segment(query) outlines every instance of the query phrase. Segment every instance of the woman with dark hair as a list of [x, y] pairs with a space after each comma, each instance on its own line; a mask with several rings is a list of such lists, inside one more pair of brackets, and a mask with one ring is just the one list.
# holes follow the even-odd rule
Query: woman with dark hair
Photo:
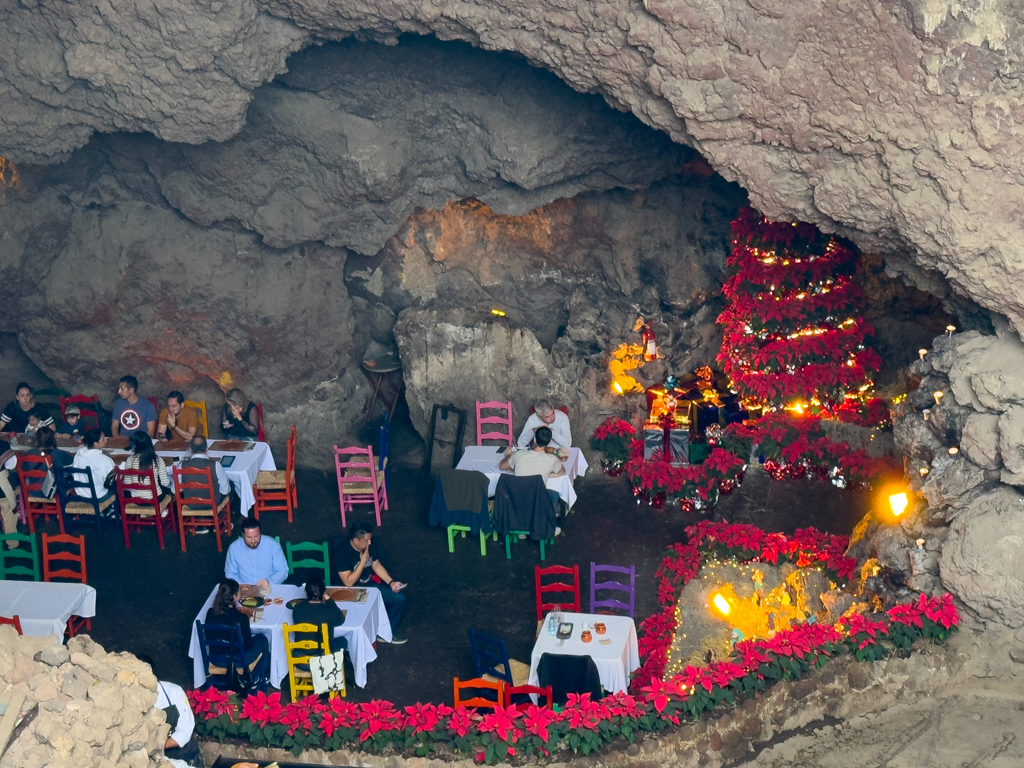
[[246, 664], [250, 665], [264, 654], [263, 662], [269, 667], [269, 639], [263, 634], [252, 635], [249, 617], [237, 607], [239, 596], [239, 583], [232, 579], [223, 579], [219, 584], [212, 604], [205, 617], [206, 623], [224, 626], [236, 625], [240, 628], [243, 644], [246, 654]]
[[38, 455], [49, 458], [52, 466], [62, 468], [73, 464], [74, 457], [70, 452], [58, 450], [54, 431], [49, 427], [40, 427], [35, 434], [36, 448], [28, 452], [32, 455]]
[[250, 401], [242, 390], [235, 388], [228, 391], [225, 395], [225, 403], [223, 410], [222, 429], [226, 437], [247, 440], [256, 440], [259, 431], [257, 410], [255, 405]]
[[[130, 444], [132, 455], [121, 464], [121, 468], [145, 471], [153, 470], [159, 490], [159, 495], [162, 500], [172, 489], [166, 466], [163, 458], [157, 455], [152, 440], [149, 435], [142, 431], [132, 433]], [[132, 496], [145, 499], [152, 499], [152, 492], [147, 489], [132, 490]]]
[[[305, 588], [307, 599], [296, 604], [292, 610], [294, 624], [306, 623], [316, 625], [327, 624], [331, 652], [335, 653], [340, 650], [347, 649], [347, 640], [343, 637], [334, 637], [334, 630], [345, 623], [345, 615], [333, 600], [325, 596], [326, 587], [322, 578], [314, 577], [306, 581]], [[322, 642], [322, 634], [297, 633], [295, 639]]]

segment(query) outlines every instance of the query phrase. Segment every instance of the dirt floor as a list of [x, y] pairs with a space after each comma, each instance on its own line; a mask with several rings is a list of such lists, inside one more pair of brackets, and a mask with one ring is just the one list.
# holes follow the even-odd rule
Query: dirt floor
[[[538, 545], [527, 540], [514, 545], [511, 560], [505, 557], [503, 542], [491, 542], [487, 557], [480, 556], [477, 540], [458, 539], [454, 555], [447, 552], [445, 531], [426, 526], [433, 480], [421, 477], [417, 468], [423, 445], [407, 425], [395, 424], [392, 441], [391, 509], [385, 514], [379, 537], [390, 556], [386, 565], [395, 577], [408, 582], [409, 609], [403, 628], [410, 641], [401, 647], [378, 643], [378, 659], [369, 665], [366, 689], [349, 688], [353, 699], [384, 698], [403, 705], [421, 701], [450, 701], [452, 677], [473, 677], [468, 636], [470, 626], [507, 641], [512, 657], [528, 663], [535, 633], [534, 566], [540, 563]], [[92, 636], [109, 650], [148, 654], [158, 661], [160, 677], [192, 687], [192, 663], [187, 654], [192, 623], [211, 589], [222, 575], [224, 560], [211, 535], [188, 537], [188, 552], [181, 552], [176, 536], [160, 551], [153, 530], [135, 534], [127, 552], [119, 530], [99, 545], [92, 530], [87, 533], [89, 583], [99, 591]], [[625, 477], [610, 479], [594, 467], [576, 483], [579, 499], [554, 546], [549, 547], [546, 564], [580, 565], [584, 606], [588, 598], [589, 562], [637, 566], [637, 620], [656, 610], [655, 572], [665, 545], [682, 540], [684, 528], [697, 519], [679, 512], [656, 511], [634, 502]], [[763, 471], [751, 471], [742, 487], [720, 503], [715, 515], [736, 522], [752, 522], [771, 530], [789, 531], [809, 524], [836, 533], [848, 533], [867, 507], [868, 498], [837, 490], [826, 483], [774, 482]], [[264, 534], [281, 536], [282, 541], [324, 541], [342, 533], [334, 474], [299, 469], [299, 508], [292, 525], [281, 515], [264, 516]]]

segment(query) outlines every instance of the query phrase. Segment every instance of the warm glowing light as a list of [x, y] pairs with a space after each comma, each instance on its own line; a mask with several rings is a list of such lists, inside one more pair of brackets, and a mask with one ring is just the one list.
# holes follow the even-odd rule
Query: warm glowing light
[[949, 455], [951, 456], [955, 456], [959, 453], [959, 449], [956, 447], [951, 447], [948, 451]]
[[624, 392], [622, 387], [617, 380], [612, 383], [612, 389], [618, 394], [622, 395]]
[[952, 325], [947, 325], [946, 328], [947, 335], [950, 336], [956, 331], [956, 327]]
[[919, 349], [918, 351], [919, 357], [922, 361], [924, 359], [927, 353], [927, 349]]
[[903, 514], [907, 507], [909, 502], [907, 494], [905, 492], [889, 495], [889, 503], [893, 513], [897, 517]]
[[491, 309], [491, 314], [499, 317], [503, 317], [506, 316], [506, 312], [502, 310], [498, 309]]
[[730, 611], [730, 605], [723, 595], [716, 593], [713, 598], [714, 605], [723, 616], [727, 616]]
[[933, 392], [933, 397], [935, 401], [936, 405], [939, 405], [944, 394], [941, 390]]
[[919, 474], [923, 477], [927, 475], [929, 473], [929, 469], [926, 467], [921, 467], [919, 470]]

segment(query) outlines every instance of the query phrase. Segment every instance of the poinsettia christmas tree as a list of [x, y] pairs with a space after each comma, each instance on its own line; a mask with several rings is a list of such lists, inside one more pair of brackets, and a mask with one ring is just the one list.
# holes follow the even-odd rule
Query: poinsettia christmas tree
[[733, 250], [727, 261], [732, 273], [722, 289], [729, 305], [717, 320], [723, 327], [723, 349], [717, 358], [741, 395], [768, 405], [802, 412], [835, 411], [849, 395], [851, 400], [864, 398], [870, 390], [870, 374], [880, 368], [880, 357], [865, 344], [873, 330], [858, 312], [862, 292], [854, 279], [856, 253], [840, 239], [822, 233], [812, 224], [769, 221], [753, 209], [745, 208], [733, 225]]

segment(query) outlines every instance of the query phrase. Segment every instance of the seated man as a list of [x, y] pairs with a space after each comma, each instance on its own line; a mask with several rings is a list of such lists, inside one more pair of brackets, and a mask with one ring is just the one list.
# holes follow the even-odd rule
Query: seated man
[[[191, 456], [181, 460], [179, 466], [183, 468], [195, 468], [200, 469], [211, 468], [214, 481], [214, 494], [217, 506], [221, 504], [230, 491], [230, 483], [222, 465], [218, 460], [211, 458], [207, 455], [208, 446], [205, 438], [201, 436], [193, 436], [190, 441]], [[203, 491], [199, 490], [183, 490], [181, 495], [185, 498], [202, 495]]]
[[534, 412], [527, 420], [517, 442], [517, 446], [522, 449], [529, 448], [537, 430], [541, 428], [548, 428], [552, 435], [549, 445], [555, 448], [570, 448], [572, 444], [569, 420], [566, 414], [554, 408], [548, 400], [539, 400], [534, 407]]
[[407, 585], [394, 579], [380, 561], [381, 552], [379, 545], [372, 545], [373, 523], [356, 521], [350, 525], [347, 540], [343, 537], [337, 537], [331, 542], [330, 555], [331, 566], [345, 586], [371, 586], [371, 575], [376, 575], [382, 583], [381, 596], [387, 612], [393, 635], [392, 644], [403, 644], [408, 641], [397, 632], [406, 608], [406, 596], [400, 592]]
[[260, 522], [254, 518], [250, 517], [245, 519], [242, 525], [242, 537], [233, 542], [229, 547], [226, 559], [225, 572], [226, 577], [242, 584], [256, 585], [262, 589], [269, 589], [271, 584], [282, 584], [288, 575], [287, 561], [280, 545], [274, 538], [262, 537]]
[[166, 440], [182, 439], [188, 441], [197, 435], [204, 435], [199, 420], [199, 416], [196, 410], [190, 407], [185, 407], [185, 397], [181, 392], [174, 390], [167, 395], [167, 407], [161, 410], [158, 421], [157, 437]]
[[[503, 470], [512, 470], [517, 477], [523, 477], [533, 475], [540, 475], [545, 481], [550, 477], [558, 477], [565, 474], [565, 467], [556, 454], [548, 453], [545, 449], [552, 441], [552, 432], [549, 428], [542, 426], [535, 431], [533, 440], [534, 446], [531, 450], [508, 452], [498, 466]], [[549, 488], [548, 492], [557, 514], [560, 508], [559, 504], [560, 498], [558, 492]], [[556, 536], [561, 532], [561, 528], [556, 526]], [[560, 519], [556, 514], [556, 520]]]
[[119, 380], [118, 391], [119, 399], [115, 401], [111, 425], [111, 433], [113, 437], [124, 436], [130, 437], [137, 432], [145, 432], [151, 439], [155, 434], [157, 415], [153, 403], [147, 398], [140, 397], [137, 393], [138, 381], [134, 376], [126, 375]]
[[0, 414], [0, 431], [9, 431], [19, 433], [25, 433], [33, 416], [36, 420], [35, 427], [48, 427], [53, 428], [53, 418], [44, 406], [36, 402], [33, 390], [29, 384], [22, 382], [17, 384], [16, 391], [16, 400], [10, 402]]

